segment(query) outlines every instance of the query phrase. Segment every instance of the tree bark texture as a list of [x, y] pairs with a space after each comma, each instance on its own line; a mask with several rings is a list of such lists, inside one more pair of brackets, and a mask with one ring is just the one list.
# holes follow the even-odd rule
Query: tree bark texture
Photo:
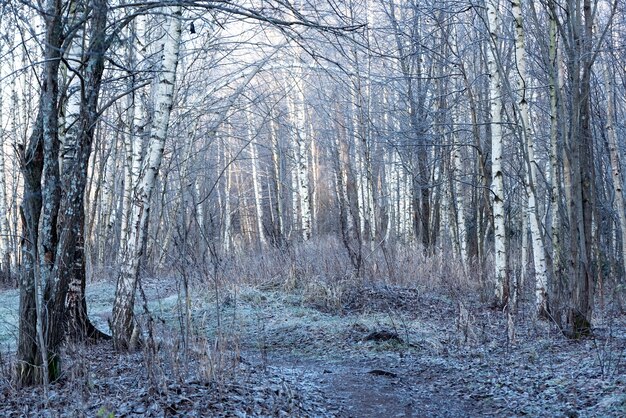
[[487, 13], [489, 33], [489, 42], [487, 48], [489, 79], [489, 104], [492, 152], [492, 183], [491, 188], [493, 199], [493, 214], [495, 249], [495, 302], [499, 307], [507, 303], [508, 295], [507, 282], [508, 278], [507, 265], [507, 249], [506, 244], [504, 186], [502, 166], [503, 150], [502, 120], [501, 116], [502, 108], [502, 87], [501, 74], [498, 61], [499, 29], [499, 2], [495, 0], [489, 0], [487, 6]]
[[162, 60], [162, 66], [159, 76], [154, 102], [155, 114], [142, 175], [136, 188], [130, 221], [129, 239], [117, 283], [116, 291], [111, 323], [114, 345], [119, 350], [133, 350], [137, 342], [133, 337], [133, 333], [137, 325], [134, 316], [135, 291], [139, 277], [140, 265], [146, 246], [147, 231], [151, 200], [162, 159], [174, 97], [174, 89], [176, 78], [176, 69], [178, 64], [181, 34], [181, 6], [174, 6], [169, 9], [168, 22], [164, 37]]

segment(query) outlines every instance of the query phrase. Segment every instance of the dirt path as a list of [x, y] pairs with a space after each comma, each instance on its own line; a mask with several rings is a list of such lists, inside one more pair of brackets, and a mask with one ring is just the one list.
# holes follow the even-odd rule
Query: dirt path
[[439, 375], [426, 368], [416, 369], [416, 363], [411, 360], [390, 364], [380, 359], [373, 358], [368, 361], [354, 361], [346, 360], [334, 363], [303, 361], [295, 359], [274, 359], [276, 364], [287, 373], [298, 373], [312, 384], [318, 385], [328, 403], [337, 407], [337, 416], [346, 417], [447, 417], [488, 416], [487, 411], [481, 411], [477, 406], [466, 400], [444, 395], [438, 389], [438, 379], [445, 379], [445, 374]]
[[[453, 303], [437, 295], [431, 296], [390, 297], [385, 302], [383, 293], [367, 290], [374, 303], [364, 303], [358, 306], [371, 307], [378, 303], [379, 309], [349, 309], [336, 313], [304, 306], [297, 300], [273, 299], [266, 296], [258, 310], [264, 315], [241, 331], [250, 346], [265, 346], [267, 363], [280, 369], [285, 373], [298, 375], [298, 384], [317, 387], [328, 405], [338, 408], [336, 415], [350, 417], [409, 417], [526, 416], [543, 417], [566, 416], [626, 416], [626, 394], [622, 391], [626, 380], [626, 318], [620, 316], [596, 330], [596, 339], [573, 342], [565, 338], [548, 323], [520, 318], [516, 325], [517, 339], [512, 345], [507, 342], [504, 316], [485, 307], [470, 308], [465, 316], [466, 323], [458, 324]], [[367, 336], [381, 331], [397, 333], [399, 341], [370, 341]], [[400, 288], [398, 295], [406, 295]]]
[[288, 372], [295, 371], [318, 385], [328, 403], [338, 408], [338, 416], [355, 417], [460, 417], [471, 415], [485, 415], [478, 412], [476, 407], [464, 401], [447, 398], [436, 391], [436, 380], [421, 373], [414, 373], [407, 369], [401, 370], [397, 367], [390, 367], [387, 362], [374, 361], [367, 363], [344, 362], [335, 364], [294, 362], [290, 365], [285, 364], [282, 368]]

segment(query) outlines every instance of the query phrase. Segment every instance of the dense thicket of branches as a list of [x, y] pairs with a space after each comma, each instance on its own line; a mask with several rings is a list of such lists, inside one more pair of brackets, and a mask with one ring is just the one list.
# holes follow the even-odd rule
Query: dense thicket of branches
[[492, 288], [493, 304], [513, 312], [526, 283], [531, 282], [538, 316], [555, 321], [569, 337], [589, 334], [594, 304], [624, 288], [626, 224], [621, 168], [626, 102], [625, 9], [618, 1], [586, 0], [526, 2], [487, 0], [481, 2], [380, 0], [285, 2], [260, 1], [248, 5], [206, 2], [124, 4], [99, 0], [67, 2], [50, 0], [45, 4], [1, 3], [0, 151], [0, 264], [5, 282], [18, 281], [22, 291], [19, 353], [21, 384], [50, 379], [58, 373], [57, 348], [67, 329], [77, 338], [102, 337], [87, 321], [84, 299], [85, 274], [112, 273], [119, 278], [113, 328], [117, 348], [133, 348], [137, 331], [132, 314], [137, 279], [143, 274], [170, 274], [175, 260], [202, 266], [243, 251], [260, 251], [269, 246], [282, 247], [328, 235], [341, 239], [357, 277], [369, 253], [381, 247], [412, 246], [428, 255], [447, 252], [466, 265], [466, 274]]

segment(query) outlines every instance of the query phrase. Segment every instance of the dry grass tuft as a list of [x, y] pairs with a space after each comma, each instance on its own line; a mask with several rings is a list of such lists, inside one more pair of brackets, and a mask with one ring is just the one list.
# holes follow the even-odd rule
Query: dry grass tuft
[[460, 260], [448, 256], [449, 252], [439, 252], [433, 255], [426, 254], [419, 244], [394, 245], [382, 244], [374, 246], [373, 250], [364, 249], [363, 264], [360, 272], [356, 272], [350, 263], [346, 250], [340, 240], [330, 237], [323, 237], [279, 249], [270, 248], [262, 252], [251, 252], [237, 255], [223, 262], [221, 275], [228, 284], [255, 286], [265, 291], [271, 290], [302, 294], [306, 301], [327, 310], [338, 310], [348, 297], [347, 293], [362, 287], [390, 286], [400, 288], [417, 289], [421, 292], [442, 292], [454, 298], [474, 297], [484, 286], [480, 275], [464, 267]]

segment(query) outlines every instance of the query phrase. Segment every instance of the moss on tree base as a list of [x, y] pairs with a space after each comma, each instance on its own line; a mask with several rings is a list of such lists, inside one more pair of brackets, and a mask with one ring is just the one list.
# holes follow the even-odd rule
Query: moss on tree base
[[[16, 366], [15, 382], [18, 387], [22, 387], [43, 384], [44, 382], [44, 375], [41, 364], [41, 359], [39, 356], [31, 362], [18, 362]], [[60, 356], [49, 352], [48, 369], [48, 377], [50, 382], [53, 382], [57, 380], [61, 377], [61, 363]]]
[[591, 329], [592, 331], [591, 323], [584, 315], [579, 312], [571, 312], [569, 319], [568, 328], [563, 331], [564, 335], [571, 339], [579, 339], [586, 338], [591, 336]]

